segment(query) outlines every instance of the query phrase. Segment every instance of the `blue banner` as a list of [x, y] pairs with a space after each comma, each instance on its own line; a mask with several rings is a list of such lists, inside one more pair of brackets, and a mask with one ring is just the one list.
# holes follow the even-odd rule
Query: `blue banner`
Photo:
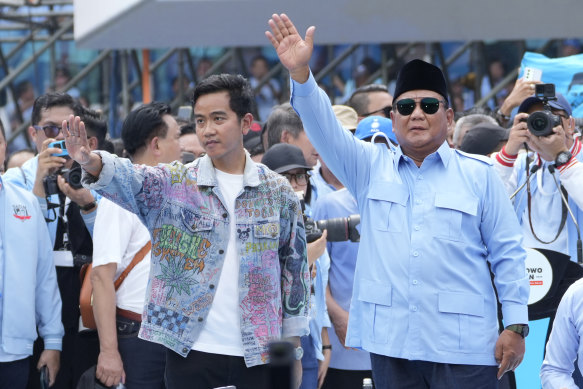
[[529, 67], [542, 70], [542, 76], [541, 81], [544, 83], [551, 83], [555, 84], [556, 91], [562, 94], [569, 102], [572, 108], [574, 117], [583, 117], [583, 54], [558, 58], [549, 58], [539, 53], [526, 52], [522, 60], [520, 69], [519, 78], [523, 76], [525, 67]]

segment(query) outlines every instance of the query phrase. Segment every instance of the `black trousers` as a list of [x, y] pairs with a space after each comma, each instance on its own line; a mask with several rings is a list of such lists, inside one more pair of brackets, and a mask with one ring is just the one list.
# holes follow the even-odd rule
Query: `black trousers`
[[166, 389], [211, 389], [219, 387], [232, 385], [239, 389], [271, 389], [270, 382], [270, 371], [268, 365], [261, 365], [247, 368], [242, 357], [214, 354], [191, 350], [186, 358], [170, 350], [166, 350]]
[[498, 370], [498, 366], [462, 365], [400, 359], [370, 353], [375, 389], [499, 389], [499, 383], [496, 376]]
[[372, 370], [346, 370], [331, 368], [329, 368], [326, 375], [322, 388], [323, 389], [348, 389], [361, 388], [363, 383], [364, 378], [372, 378]]

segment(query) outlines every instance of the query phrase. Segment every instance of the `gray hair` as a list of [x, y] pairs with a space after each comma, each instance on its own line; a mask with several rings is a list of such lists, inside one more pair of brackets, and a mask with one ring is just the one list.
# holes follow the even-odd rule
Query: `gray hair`
[[496, 121], [493, 117], [483, 114], [469, 114], [471, 115], [464, 116], [457, 120], [455, 126], [453, 137], [453, 141], [454, 145], [459, 146], [461, 141], [460, 136], [461, 136], [462, 128], [465, 127], [471, 128], [477, 125], [487, 123], [487, 124], [498, 125]]
[[268, 148], [276, 144], [281, 143], [281, 136], [284, 130], [285, 131], [289, 132], [293, 138], [297, 138], [304, 129], [301, 119], [293, 108], [288, 102], [274, 107], [265, 124], [267, 135]]

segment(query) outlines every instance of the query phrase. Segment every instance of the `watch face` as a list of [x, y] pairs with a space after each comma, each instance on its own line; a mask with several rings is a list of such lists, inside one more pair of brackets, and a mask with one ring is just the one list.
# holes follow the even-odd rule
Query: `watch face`
[[567, 152], [561, 152], [557, 155], [556, 160], [556, 165], [560, 166], [566, 163], [570, 160], [571, 156], [571, 153]]

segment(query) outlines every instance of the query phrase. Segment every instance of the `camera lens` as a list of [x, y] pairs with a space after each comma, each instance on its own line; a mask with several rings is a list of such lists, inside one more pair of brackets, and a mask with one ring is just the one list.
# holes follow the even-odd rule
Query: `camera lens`
[[553, 125], [552, 124], [552, 113], [545, 111], [536, 111], [529, 115], [527, 122], [527, 126], [529, 130], [533, 135], [538, 136], [546, 136], [551, 134]]

